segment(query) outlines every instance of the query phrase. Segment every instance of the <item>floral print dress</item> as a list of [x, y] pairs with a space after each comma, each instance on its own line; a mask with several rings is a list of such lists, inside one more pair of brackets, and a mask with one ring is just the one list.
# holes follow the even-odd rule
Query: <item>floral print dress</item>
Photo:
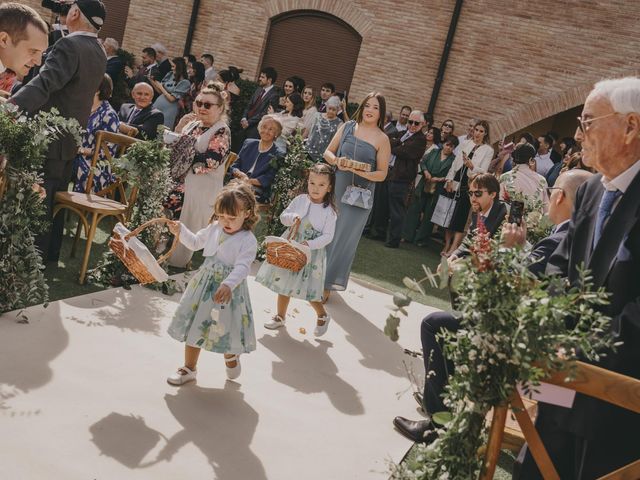
[[[264, 262], [255, 277], [256, 281], [278, 294], [310, 301], [321, 301], [324, 287], [324, 279], [326, 267], [326, 259], [325, 248], [311, 250], [311, 257], [309, 262], [300, 272], [295, 272]], [[313, 228], [309, 219], [306, 217], [301, 220], [297, 234], [293, 239], [299, 243], [317, 238], [323, 233]], [[287, 238], [291, 229], [287, 229], [282, 237]]]
[[[189, 282], [168, 330], [169, 335], [176, 340], [191, 346], [218, 353], [239, 354], [248, 353], [256, 349], [256, 341], [251, 303], [246, 279], [233, 289], [231, 301], [227, 304], [214, 303], [213, 297], [218, 288], [234, 269], [234, 265], [229, 265], [223, 262], [215, 254], [206, 258], [204, 263]], [[232, 237], [221, 231], [219, 239], [220, 246]]]
[[[119, 127], [120, 121], [116, 112], [105, 99], [95, 111], [91, 113], [85, 134], [83, 135], [81, 147], [95, 150], [96, 146], [96, 136], [98, 131], [103, 130], [115, 133], [119, 132]], [[75, 159], [73, 167], [74, 177], [73, 192], [85, 192], [87, 179], [91, 168], [92, 156], [86, 156], [78, 154]], [[115, 178], [108, 164], [96, 165], [93, 180], [93, 193], [99, 192], [114, 182]], [[116, 154], [117, 145], [109, 145], [109, 150], [112, 156]], [[99, 161], [106, 161], [104, 154], [101, 150]]]

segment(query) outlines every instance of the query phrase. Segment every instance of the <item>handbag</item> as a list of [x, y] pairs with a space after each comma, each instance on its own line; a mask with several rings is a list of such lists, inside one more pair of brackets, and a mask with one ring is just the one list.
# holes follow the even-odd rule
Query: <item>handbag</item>
[[196, 147], [197, 137], [191, 134], [197, 125], [197, 122], [193, 128], [179, 136], [170, 147], [170, 175], [173, 180], [180, 183], [192, 165], [196, 154]]
[[431, 219], [431, 222], [444, 228], [448, 228], [450, 224], [457, 203], [457, 199], [440, 194]]
[[[342, 203], [367, 210], [371, 209], [373, 204], [371, 190], [355, 185], [355, 174], [352, 172], [352, 184], [347, 186], [344, 193], [341, 198]], [[355, 141], [354, 152], [354, 157], [356, 156], [357, 146], [357, 138], [354, 134]]]

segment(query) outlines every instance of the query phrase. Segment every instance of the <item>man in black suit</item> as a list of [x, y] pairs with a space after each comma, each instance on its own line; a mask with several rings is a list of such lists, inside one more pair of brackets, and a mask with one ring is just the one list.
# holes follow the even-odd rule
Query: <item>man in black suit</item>
[[[403, 223], [406, 212], [405, 200], [409, 192], [411, 184], [415, 181], [419, 163], [426, 149], [426, 138], [421, 131], [425, 117], [421, 111], [416, 110], [410, 113], [407, 132], [397, 132], [390, 136], [391, 156], [389, 173], [385, 181], [388, 182], [389, 234], [385, 246], [391, 248], [399, 248]], [[386, 233], [386, 218], [376, 218], [375, 230]]]
[[156, 54], [157, 69], [155, 68], [151, 69], [151, 73], [154, 79], [158, 81], [162, 81], [167, 74], [171, 71], [171, 63], [168, 57], [168, 53], [166, 48], [163, 44], [159, 43], [155, 43], [150, 47], [155, 50]]
[[[425, 371], [434, 373], [425, 377], [424, 392], [419, 399], [424, 412], [428, 415], [428, 420], [412, 421], [402, 417], [396, 417], [393, 423], [402, 434], [416, 442], [429, 441], [435, 437], [430, 433], [434, 428], [429, 415], [447, 410], [441, 397], [447, 384], [449, 372], [453, 371], [454, 365], [443, 356], [442, 342], [437, 339], [437, 335], [444, 329], [456, 331], [460, 322], [451, 312], [435, 312], [423, 319], [421, 326], [421, 338]], [[566, 236], [577, 190], [583, 184], [593, 175], [585, 170], [571, 170], [561, 175], [558, 180], [558, 185], [551, 190], [549, 211], [548, 215], [555, 225], [553, 233], [536, 244], [529, 255], [531, 262], [529, 268], [532, 273], [539, 275], [543, 273], [551, 255]], [[501, 242], [506, 248], [525, 244], [526, 230], [514, 224], [503, 224]], [[499, 225], [498, 216], [489, 214], [486, 223], [489, 233], [495, 233]]]
[[241, 121], [241, 126], [245, 132], [245, 138], [259, 138], [258, 124], [262, 118], [267, 112], [269, 105], [276, 105], [278, 101], [279, 93], [274, 87], [274, 84], [277, 79], [277, 73], [275, 69], [271, 67], [266, 67], [261, 70], [258, 80], [259, 86], [252, 96], [243, 114]]
[[130, 127], [135, 127], [138, 131], [136, 138], [147, 140], [151, 140], [156, 139], [159, 125], [163, 124], [164, 120], [164, 116], [161, 111], [152, 107], [154, 89], [147, 83], [141, 82], [134, 86], [132, 93], [132, 97], [135, 103], [127, 103], [123, 104], [119, 112], [119, 117], [122, 123], [120, 125], [120, 131], [126, 134], [130, 133]]
[[127, 84], [130, 89], [133, 89], [138, 83], [143, 82], [150, 84], [150, 81], [148, 77], [153, 70], [158, 68], [156, 61], [156, 53], [154, 49], [150, 47], [146, 47], [142, 50], [141, 59], [141, 65], [135, 75], [131, 67], [127, 66], [124, 67], [124, 72]]
[[322, 113], [326, 112], [326, 102], [336, 93], [336, 88], [334, 84], [330, 82], [325, 82], [320, 89], [320, 99], [317, 106], [318, 112]]
[[[595, 289], [602, 287], [611, 294], [610, 303], [602, 309], [612, 319], [611, 332], [622, 345], [602, 359], [598, 366], [636, 378], [640, 378], [640, 258], [640, 109], [640, 78], [626, 78], [598, 82], [585, 102], [576, 137], [582, 143], [583, 163], [599, 172], [577, 192], [575, 208], [567, 234], [549, 261], [546, 273], [566, 276], [572, 284], [579, 278], [578, 267], [584, 263], [591, 272]], [[640, 415], [578, 393], [570, 409], [540, 403], [536, 425], [546, 448], [561, 478], [582, 479], [598, 478], [640, 458]], [[526, 454], [519, 479], [542, 478], [531, 457]]]
[[113, 38], [107, 38], [102, 42], [107, 56], [106, 72], [110, 77], [114, 86], [124, 72], [124, 64], [118, 55], [119, 43]]
[[[67, 16], [67, 24], [70, 34], [60, 40], [54, 45], [38, 75], [21, 88], [19, 92], [9, 99], [23, 111], [31, 114], [56, 108], [63, 117], [76, 119], [81, 125], [86, 128], [94, 96], [104, 76], [106, 65], [106, 55], [96, 35], [103, 23], [106, 15], [104, 6], [100, 0], [78, 0], [71, 7]], [[44, 186], [46, 193], [45, 205], [51, 218], [56, 191], [66, 191], [72, 175], [72, 164], [78, 148], [72, 136], [63, 134], [59, 139], [51, 143], [45, 157], [44, 170]], [[38, 237], [36, 243], [46, 261], [58, 261], [62, 241], [63, 215], [58, 215], [50, 231]]]

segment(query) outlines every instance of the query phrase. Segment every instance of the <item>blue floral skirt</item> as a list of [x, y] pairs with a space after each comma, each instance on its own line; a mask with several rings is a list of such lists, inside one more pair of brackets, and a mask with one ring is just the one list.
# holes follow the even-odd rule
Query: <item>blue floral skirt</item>
[[204, 263], [188, 284], [167, 332], [172, 338], [191, 346], [214, 352], [233, 354], [248, 353], [256, 349], [256, 341], [252, 311], [247, 283], [245, 279], [233, 290], [231, 302], [227, 304], [214, 303], [213, 297], [221, 283], [234, 268], [219, 261], [214, 256], [206, 258]]
[[[265, 261], [260, 268], [256, 276], [256, 281], [278, 294], [310, 301], [321, 301], [324, 287], [324, 281], [326, 266], [325, 248], [311, 250], [311, 258], [308, 264], [298, 272], [294, 272], [270, 264]], [[305, 217], [302, 221], [295, 239], [299, 243], [317, 238], [321, 233], [313, 228], [309, 221]], [[288, 237], [289, 229], [281, 236]]]

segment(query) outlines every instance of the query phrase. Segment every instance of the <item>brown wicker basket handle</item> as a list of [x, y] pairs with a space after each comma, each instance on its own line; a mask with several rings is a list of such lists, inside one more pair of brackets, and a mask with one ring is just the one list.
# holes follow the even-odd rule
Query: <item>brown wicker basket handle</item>
[[[160, 217], [148, 221], [144, 223], [135, 229], [125, 236], [125, 240], [128, 240], [132, 237], [139, 235], [141, 231], [150, 226], [157, 223], [168, 223], [172, 220], [162, 217]], [[179, 231], [174, 237], [173, 243], [168, 251], [157, 259], [158, 264], [162, 263], [168, 258], [169, 258], [177, 246], [179, 242]]]
[[287, 238], [287, 240], [291, 240], [297, 235], [300, 224], [300, 219], [301, 218], [297, 217], [292, 226]]

